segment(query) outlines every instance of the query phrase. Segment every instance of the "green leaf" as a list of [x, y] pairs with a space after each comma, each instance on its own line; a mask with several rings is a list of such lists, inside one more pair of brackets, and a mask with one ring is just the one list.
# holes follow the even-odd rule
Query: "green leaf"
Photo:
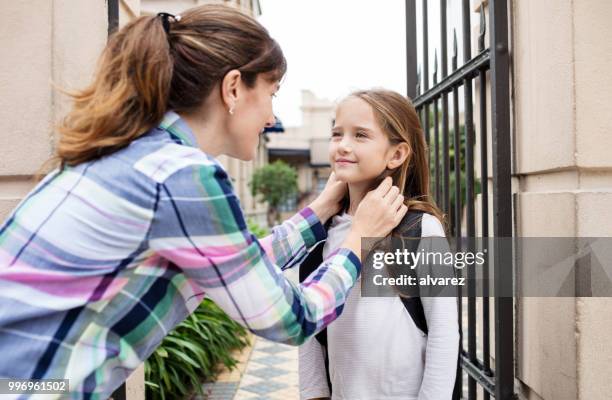
[[241, 348], [247, 344], [246, 329], [232, 320], [217, 306], [209, 299], [205, 299], [193, 313], [169, 333], [145, 364], [147, 399], [183, 399], [190, 396], [193, 392], [201, 389], [201, 382], [213, 380], [218, 370], [217, 365], [223, 364], [230, 368], [236, 365], [236, 361], [232, 356], [231, 351], [235, 348]]

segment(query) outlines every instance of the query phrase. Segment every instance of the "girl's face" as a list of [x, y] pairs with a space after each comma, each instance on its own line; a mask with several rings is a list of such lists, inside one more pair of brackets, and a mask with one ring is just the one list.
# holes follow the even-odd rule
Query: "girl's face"
[[387, 167], [395, 168], [402, 163], [397, 164], [396, 155], [397, 146], [392, 146], [387, 136], [378, 125], [372, 107], [362, 99], [355, 97], [349, 97], [341, 102], [337, 109], [335, 123], [332, 129], [332, 135], [329, 147], [329, 161], [338, 179], [350, 184], [371, 184]]

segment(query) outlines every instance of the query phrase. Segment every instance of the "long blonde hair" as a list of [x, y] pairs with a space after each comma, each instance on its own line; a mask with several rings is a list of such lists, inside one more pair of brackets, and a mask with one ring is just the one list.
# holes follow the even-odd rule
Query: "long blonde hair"
[[[179, 19], [163, 20], [162, 16], [141, 16], [111, 36], [100, 58], [93, 81], [87, 88], [71, 95], [74, 102], [71, 110], [58, 127], [59, 139], [54, 157], [45, 165], [72, 166], [99, 158], [125, 147], [159, 123], [167, 110], [191, 111], [201, 106], [216, 84], [232, 69], [240, 70], [243, 83], [253, 88], [258, 74], [265, 73], [265, 77], [272, 81], [279, 80], [286, 71], [286, 62], [280, 47], [269, 35], [265, 28], [252, 18], [230, 7], [219, 5], [205, 5], [187, 10]], [[167, 21], [167, 31], [163, 26]]]
[[401, 166], [389, 173], [393, 180], [393, 185], [397, 186], [405, 197], [404, 201], [409, 210], [419, 210], [437, 217], [446, 230], [447, 222], [445, 216], [435, 203], [430, 194], [430, 189], [428, 159], [428, 150], [418, 116], [412, 103], [405, 97], [393, 91], [380, 89], [354, 91], [348, 97], [360, 98], [371, 106], [377, 122], [392, 144], [407, 143], [410, 149], [408, 158]]

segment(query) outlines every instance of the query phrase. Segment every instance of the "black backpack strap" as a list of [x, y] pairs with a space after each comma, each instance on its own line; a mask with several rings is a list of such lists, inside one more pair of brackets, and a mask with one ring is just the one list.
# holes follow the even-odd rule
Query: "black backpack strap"
[[420, 297], [404, 297], [400, 296], [400, 298], [406, 310], [407, 310], [418, 329], [420, 329], [424, 334], [428, 335], [428, 328], [423, 306]]
[[[299, 266], [299, 281], [302, 282], [306, 280], [310, 274], [316, 270], [323, 262], [323, 252], [324, 242], [320, 242], [311, 249], [306, 257]], [[332, 389], [331, 381], [329, 371], [329, 361], [327, 345], [327, 329], [325, 328], [315, 335], [315, 338], [323, 348], [326, 377], [330, 394]]]
[[313, 272], [320, 266], [323, 260], [323, 256], [322, 255], [325, 242], [324, 241], [317, 243], [314, 247], [310, 249], [307, 255], [301, 263], [299, 267], [299, 281], [302, 282]]
[[[300, 263], [299, 272], [299, 281], [302, 282], [306, 280], [310, 274], [316, 270], [323, 262], [323, 252], [324, 242], [320, 242], [314, 246], [301, 264]], [[323, 346], [327, 346], [327, 341], [326, 328], [322, 330], [322, 331], [315, 335], [315, 337], [319, 343]]]
[[[420, 297], [408, 297], [400, 296], [401, 301], [417, 327], [419, 329], [425, 334], [428, 335], [428, 327], [422, 303]], [[404, 218], [398, 227], [398, 231], [401, 236], [405, 238], [420, 238], [422, 234], [422, 222], [423, 212], [416, 210], [414, 211], [410, 211]], [[414, 240], [408, 240], [403, 243], [408, 247], [408, 251], [413, 252], [417, 252], [420, 241]]]

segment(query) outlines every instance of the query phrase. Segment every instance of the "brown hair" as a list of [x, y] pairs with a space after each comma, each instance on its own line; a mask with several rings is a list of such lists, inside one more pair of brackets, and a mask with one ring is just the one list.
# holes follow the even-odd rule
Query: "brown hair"
[[185, 11], [180, 20], [170, 19], [168, 33], [164, 28], [162, 18], [157, 16], [141, 16], [111, 36], [102, 54], [92, 83], [82, 91], [70, 94], [74, 101], [72, 109], [58, 127], [60, 135], [55, 157], [50, 161], [55, 164], [74, 165], [93, 160], [121, 149], [159, 123], [167, 110], [190, 112], [201, 106], [214, 87], [232, 69], [240, 70], [242, 81], [249, 87], [254, 87], [258, 74], [265, 73], [268, 81], [280, 80], [286, 70], [286, 61], [278, 44], [258, 22], [237, 10], [223, 5], [205, 5]]
[[351, 93], [348, 97], [360, 98], [371, 106], [377, 122], [392, 144], [407, 143], [410, 150], [409, 155], [404, 163], [400, 167], [390, 171], [387, 175], [392, 177], [394, 185], [398, 187], [405, 198], [404, 202], [409, 210], [419, 210], [430, 214], [438, 218], [446, 231], [446, 219], [431, 197], [430, 192], [428, 157], [428, 149], [417, 113], [411, 102], [405, 97], [395, 92], [382, 89], [375, 89], [371, 90], [362, 90]]

